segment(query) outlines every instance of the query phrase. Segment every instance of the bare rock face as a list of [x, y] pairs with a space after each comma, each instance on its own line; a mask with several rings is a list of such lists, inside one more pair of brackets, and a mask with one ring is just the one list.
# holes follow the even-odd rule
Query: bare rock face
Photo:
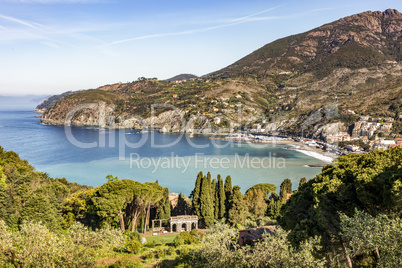
[[81, 126], [100, 127], [105, 128], [114, 127], [114, 105], [107, 105], [103, 102], [99, 102], [97, 103], [87, 103], [75, 105], [71, 105], [64, 104], [59, 107], [52, 109], [47, 110], [42, 114], [41, 119], [41, 123], [46, 124], [56, 125], [77, 126]]
[[342, 123], [338, 122], [339, 123], [333, 123], [320, 126], [316, 129], [313, 135], [313, 137], [317, 137], [315, 138], [322, 137], [320, 138], [325, 137], [332, 134], [336, 134], [340, 132], [343, 132], [347, 130], [346, 126]]
[[184, 113], [181, 111], [177, 110], [173, 110], [171, 111], [164, 112], [156, 116], [151, 116], [151, 117], [144, 120], [144, 125], [153, 128], [157, 128], [161, 130], [161, 132], [167, 133], [172, 132], [181, 132], [181, 123], [183, 120]]
[[[340, 47], [350, 42], [356, 42], [364, 46], [370, 47], [378, 49], [382, 49], [384, 45], [387, 45], [387, 39], [396, 40], [402, 36], [402, 14], [393, 9], [389, 9], [383, 12], [373, 12], [369, 11], [343, 18], [337, 21], [320, 27], [307, 34], [307, 38], [312, 37], [318, 37], [323, 38], [320, 45], [322, 49], [326, 50], [332, 53], [338, 51]], [[308, 40], [302, 42], [298, 50], [301, 55], [307, 54], [309, 50], [315, 49], [318, 45], [310, 41], [310, 46]]]
[[342, 55], [338, 56], [331, 56], [341, 50], [343, 54], [349, 50], [353, 56], [356, 45], [348, 48], [347, 46], [354, 43], [366, 50], [366, 54], [377, 53], [383, 57], [382, 61], [389, 60], [402, 60], [402, 49], [400, 48], [402, 43], [402, 15], [399, 11], [392, 9], [388, 9], [383, 12], [377, 11], [375, 12], [369, 11], [346, 17], [307, 32], [277, 40], [255, 51], [249, 55], [229, 66], [217, 72], [219, 74], [250, 72], [257, 74], [261, 74], [266, 72], [275, 73], [274, 69], [281, 69], [282, 71], [293, 70], [305, 71], [311, 69], [317, 68], [320, 63], [339, 57], [339, 61], [342, 62]]

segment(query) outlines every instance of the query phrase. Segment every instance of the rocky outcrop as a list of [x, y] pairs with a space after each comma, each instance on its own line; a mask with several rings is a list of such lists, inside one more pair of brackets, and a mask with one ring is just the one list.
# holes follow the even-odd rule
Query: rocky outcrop
[[41, 123], [46, 124], [55, 125], [78, 126], [95, 127], [110, 128], [110, 127], [114, 128], [114, 105], [108, 105], [104, 102], [100, 102], [98, 103], [89, 103], [79, 104], [60, 111], [63, 115], [59, 116], [54, 115], [60, 115], [55, 112], [47, 110], [41, 117]]
[[322, 125], [317, 125], [314, 130], [313, 137], [316, 138], [321, 138], [321, 139], [328, 136], [329, 135], [333, 135], [338, 133], [347, 131], [347, 129], [344, 123], [338, 122], [337, 123], [333, 123]]

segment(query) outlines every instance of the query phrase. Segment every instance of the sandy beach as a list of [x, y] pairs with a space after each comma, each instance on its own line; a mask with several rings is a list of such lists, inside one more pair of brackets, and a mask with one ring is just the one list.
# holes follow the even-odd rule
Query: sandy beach
[[327, 152], [322, 149], [318, 148], [314, 146], [309, 146], [301, 142], [291, 141], [283, 141], [277, 143], [279, 143], [289, 144], [289, 145], [296, 148], [293, 149], [309, 156], [323, 161], [327, 163], [331, 163], [334, 159], [338, 157], [338, 156], [332, 153]]
[[[334, 159], [338, 157], [338, 156], [332, 153], [327, 152], [322, 149], [318, 148], [314, 146], [309, 146], [305, 144], [302, 142], [297, 142], [293, 140], [280, 139], [276, 139], [265, 141], [260, 141], [262, 140], [255, 141], [247, 140], [243, 139], [234, 139], [232, 140], [236, 142], [252, 143], [281, 144], [289, 145], [289, 149], [292, 149], [309, 156], [320, 160], [327, 163], [331, 163]], [[222, 138], [216, 138], [216, 137], [212, 139], [223, 140], [231, 140], [233, 139]]]

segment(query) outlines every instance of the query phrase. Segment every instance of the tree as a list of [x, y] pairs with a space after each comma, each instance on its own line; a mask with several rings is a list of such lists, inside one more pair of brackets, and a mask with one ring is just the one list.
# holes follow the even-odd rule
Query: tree
[[226, 201], [225, 190], [223, 186], [223, 181], [220, 175], [218, 175], [218, 191], [219, 208], [218, 219], [221, 219], [225, 217], [226, 211], [226, 205], [225, 207]]
[[240, 191], [240, 187], [237, 185], [233, 187], [233, 193], [230, 200], [230, 209], [228, 213], [228, 222], [233, 225], [242, 224], [244, 223], [245, 219], [245, 215], [246, 209], [244, 203], [243, 196]]
[[218, 216], [219, 204], [218, 206], [217, 195], [217, 183], [216, 179], [213, 179], [211, 183], [210, 189], [212, 204], [213, 204], [214, 218], [216, 220]]
[[141, 196], [141, 192], [143, 188], [140, 182], [124, 179], [122, 180], [112, 181], [108, 181], [108, 182], [99, 187], [92, 198], [93, 205], [96, 212], [103, 222], [112, 224], [117, 218], [120, 222], [120, 226], [123, 232], [125, 231], [125, 221], [126, 223], [128, 218], [125, 212], [128, 205], [133, 203], [135, 198]]
[[180, 215], [188, 215], [190, 212], [190, 207], [187, 201], [188, 199], [186, 196], [181, 193], [180, 193], [178, 197], [178, 199], [176, 207], [173, 209], [172, 214], [173, 215], [177, 216]]
[[163, 199], [162, 197], [157, 207], [156, 216], [159, 219], [170, 219], [171, 213], [171, 204], [169, 198], [169, 190], [166, 186], [163, 190]]
[[268, 205], [267, 208], [267, 215], [274, 219], [277, 219], [281, 214], [281, 209], [283, 205], [283, 203], [279, 200], [271, 200]]
[[228, 218], [228, 214], [230, 207], [230, 199], [231, 201], [233, 191], [232, 186], [231, 177], [229, 176], [227, 176], [225, 180], [224, 188], [225, 190], [225, 201], [226, 199], [225, 207], [226, 211], [225, 215], [227, 219]]
[[343, 238], [340, 234], [340, 212], [350, 217], [354, 214], [355, 208], [365, 211], [371, 215], [375, 216], [379, 214], [397, 214], [402, 212], [402, 184], [400, 179], [402, 172], [400, 164], [402, 160], [402, 147], [397, 147], [383, 151], [376, 151], [362, 155], [351, 154], [346, 156], [339, 157], [337, 163], [325, 167], [321, 173], [307, 183], [289, 199], [282, 209], [283, 215], [278, 221], [283, 228], [290, 230], [289, 237], [293, 243], [297, 244], [313, 236], [320, 236], [327, 252], [343, 251], [346, 257], [348, 256]]
[[72, 195], [64, 200], [64, 204], [62, 209], [63, 213], [63, 217], [65, 221], [64, 227], [69, 227], [77, 221], [79, 221], [87, 225], [92, 225], [93, 218], [96, 213], [93, 209], [93, 207], [90, 203], [91, 199], [95, 193], [95, 189], [90, 189], [90, 190], [78, 192]]
[[211, 196], [211, 184], [210, 175], [208, 176], [204, 176], [201, 183], [200, 204], [200, 210], [201, 218], [207, 227], [211, 226], [214, 222], [214, 215], [213, 204]]
[[246, 195], [247, 193], [247, 192], [252, 190], [255, 189], [259, 189], [263, 191], [266, 195], [268, 197], [270, 193], [276, 191], [277, 189], [277, 188], [274, 184], [266, 183], [261, 183], [253, 186], [246, 191]]
[[402, 260], [400, 257], [400, 253], [402, 250], [402, 242], [400, 238], [402, 237], [402, 220], [398, 217], [392, 218], [381, 214], [374, 217], [367, 213], [356, 209], [353, 218], [343, 214], [340, 215], [341, 224], [340, 228], [342, 237], [347, 244], [350, 250], [350, 255], [354, 263], [358, 266], [364, 266], [365, 264], [359, 261], [358, 257], [365, 256], [362, 259], [370, 260], [371, 255], [375, 257], [371, 262], [379, 267], [402, 267]]
[[192, 192], [191, 194], [192, 200], [192, 204], [195, 214], [200, 217], [201, 216], [200, 207], [200, 200], [201, 186], [201, 182], [203, 178], [203, 173], [201, 172], [199, 172], [195, 183], [195, 187]]
[[247, 191], [244, 198], [245, 204], [246, 207], [248, 211], [253, 217], [255, 219], [259, 218], [264, 216], [267, 210], [267, 195], [260, 189], [253, 189], [248, 191]]
[[107, 178], [108, 182], [113, 181], [117, 181], [118, 179], [117, 175], [116, 177], [112, 177], [114, 176], [110, 174], [106, 176], [106, 180]]
[[267, 213], [267, 215], [274, 219], [277, 219], [281, 214], [281, 209], [283, 205], [284, 204], [280, 201], [280, 197], [277, 192], [272, 192], [268, 200]]
[[292, 193], [292, 183], [289, 179], [285, 179], [280, 186], [280, 199], [282, 203], [285, 203], [287, 199], [287, 195], [291, 193]]
[[32, 218], [36, 221], [43, 221], [51, 230], [59, 229], [64, 222], [60, 214], [64, 204], [64, 200], [76, 192], [86, 190], [92, 187], [80, 185], [76, 183], [71, 183], [64, 179], [51, 179], [47, 173], [35, 171], [33, 167], [25, 160], [21, 160], [16, 152], [6, 151], [0, 147], [0, 219], [3, 219], [12, 230], [17, 230], [24, 219]]
[[59, 223], [61, 219], [54, 207], [50, 203], [44, 196], [40, 195], [33, 195], [28, 201], [22, 211], [21, 220], [31, 220], [35, 222], [42, 222], [47, 228], [51, 230], [55, 230], [60, 229]]
[[299, 184], [299, 190], [300, 188], [300, 187], [306, 183], [307, 181], [307, 180], [304, 176], [302, 179], [301, 177]]
[[154, 183], [145, 183], [142, 188], [143, 190], [141, 194], [143, 196], [144, 204], [144, 212], [145, 218], [144, 231], [142, 232], [146, 233], [147, 227], [149, 226], [150, 218], [150, 212], [152, 207], [156, 206], [156, 205], [163, 197], [162, 192], [163, 188], [156, 182]]

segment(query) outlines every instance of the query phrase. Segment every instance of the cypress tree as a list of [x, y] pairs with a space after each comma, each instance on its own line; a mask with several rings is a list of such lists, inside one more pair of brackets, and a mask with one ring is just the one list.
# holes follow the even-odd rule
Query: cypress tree
[[285, 203], [287, 199], [287, 194], [292, 193], [292, 183], [289, 179], [285, 179], [280, 186], [280, 199], [282, 203]]
[[181, 192], [178, 197], [177, 207], [177, 215], [187, 215], [187, 203], [183, 194]]
[[240, 187], [237, 185], [233, 187], [233, 193], [230, 200], [230, 208], [228, 214], [228, 220], [230, 224], [234, 225], [239, 224], [243, 224], [245, 219], [245, 215], [246, 209], [245, 210], [244, 200], [243, 196], [240, 191]]
[[212, 200], [211, 193], [211, 185], [210, 174], [208, 173], [209, 175], [203, 177], [202, 181], [201, 182], [200, 203], [200, 211], [201, 217], [207, 227], [211, 226], [214, 222], [214, 213]]
[[191, 194], [192, 198], [192, 204], [194, 211], [195, 214], [200, 217], [201, 216], [200, 209], [200, 202], [201, 184], [203, 177], [203, 173], [201, 172], [199, 172], [195, 183], [195, 187]]
[[214, 219], [216, 220], [218, 219], [219, 209], [219, 199], [218, 192], [219, 194], [217, 187], [217, 180], [215, 179], [213, 179], [211, 185], [211, 194], [214, 211]]
[[284, 205], [280, 200], [276, 200], [276, 202], [273, 198], [269, 203], [267, 209], [267, 215], [274, 219], [277, 219], [281, 214], [280, 212], [283, 205]]
[[231, 177], [229, 176], [227, 176], [225, 180], [224, 188], [225, 196], [225, 210], [226, 218], [228, 218], [228, 212], [230, 208], [230, 202], [233, 190], [232, 187]]
[[219, 209], [218, 218], [220, 219], [225, 217], [226, 210], [226, 206], [225, 204], [226, 200], [225, 191], [223, 185], [223, 181], [220, 175], [218, 175], [218, 191], [217, 189], [219, 204]]

